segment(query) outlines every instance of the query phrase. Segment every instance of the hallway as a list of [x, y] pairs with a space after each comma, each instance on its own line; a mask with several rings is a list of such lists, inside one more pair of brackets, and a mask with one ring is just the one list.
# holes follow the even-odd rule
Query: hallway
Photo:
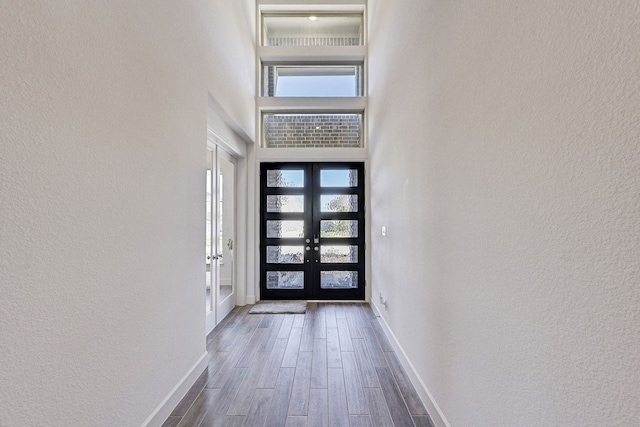
[[251, 306], [238, 307], [208, 335], [207, 348], [210, 355], [209, 366], [166, 421], [162, 427], [234, 426], [432, 426], [431, 421], [368, 304], [350, 303], [309, 303], [306, 314], [247, 314]]

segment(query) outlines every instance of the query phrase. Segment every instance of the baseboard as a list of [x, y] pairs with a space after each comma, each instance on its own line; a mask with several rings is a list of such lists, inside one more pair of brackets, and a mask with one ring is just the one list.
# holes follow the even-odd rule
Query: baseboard
[[206, 351], [185, 375], [158, 406], [153, 412], [143, 423], [140, 427], [161, 427], [164, 422], [188, 391], [202, 373], [208, 367], [208, 354]]
[[416, 371], [413, 365], [408, 358], [406, 354], [385, 320], [381, 315], [381, 311], [372, 300], [370, 304], [383, 330], [394, 350], [401, 364], [407, 373], [411, 382], [430, 416], [433, 422], [436, 427], [451, 427], [432, 395]]
[[256, 303], [256, 296], [254, 295], [247, 295], [245, 298], [246, 305], [247, 304], [252, 305]]

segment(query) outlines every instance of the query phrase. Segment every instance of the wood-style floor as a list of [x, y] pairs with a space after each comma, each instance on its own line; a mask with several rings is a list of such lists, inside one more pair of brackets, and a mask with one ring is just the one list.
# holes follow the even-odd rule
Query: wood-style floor
[[312, 426], [434, 426], [368, 304], [356, 303], [309, 303], [306, 314], [248, 314], [249, 306], [236, 308], [207, 338], [207, 349], [210, 355], [209, 366], [164, 423], [162, 427], [233, 426], [262, 426], [285, 427]]

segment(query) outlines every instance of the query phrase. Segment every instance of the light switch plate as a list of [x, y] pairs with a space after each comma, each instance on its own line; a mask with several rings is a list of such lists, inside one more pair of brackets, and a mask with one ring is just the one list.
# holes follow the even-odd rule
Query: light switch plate
[[387, 234], [387, 230], [386, 226], [382, 226], [381, 228], [381, 232], [382, 236], [386, 236]]

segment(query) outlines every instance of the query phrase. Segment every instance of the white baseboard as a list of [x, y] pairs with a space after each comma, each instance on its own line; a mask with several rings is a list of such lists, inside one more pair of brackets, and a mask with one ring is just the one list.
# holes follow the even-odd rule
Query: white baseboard
[[372, 300], [370, 304], [380, 324], [395, 352], [401, 364], [407, 373], [411, 382], [430, 416], [433, 422], [436, 427], [451, 427], [432, 395], [416, 371], [413, 365], [408, 358], [406, 354], [385, 320], [381, 315], [381, 311]]
[[252, 305], [256, 303], [256, 296], [254, 295], [247, 295], [245, 298], [246, 305], [247, 304]]
[[140, 427], [161, 427], [164, 422], [188, 391], [202, 373], [208, 367], [208, 352], [205, 352], [200, 358], [185, 375], [163, 400], [153, 412], [143, 423]]

